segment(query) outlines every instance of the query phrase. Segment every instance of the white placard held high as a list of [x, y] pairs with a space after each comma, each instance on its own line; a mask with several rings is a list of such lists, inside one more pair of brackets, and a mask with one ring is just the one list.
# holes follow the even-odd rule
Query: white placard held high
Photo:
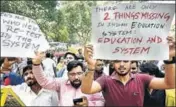
[[92, 35], [91, 42], [94, 47], [94, 59], [122, 60], [167, 60], [169, 57], [169, 48], [166, 39], [167, 35], [168, 37], [170, 27], [172, 22], [175, 11], [175, 4], [157, 3], [123, 3], [123, 4], [104, 6], [100, 6], [93, 8], [92, 13]]
[[35, 56], [34, 51], [38, 50], [39, 51], [46, 51], [49, 47], [49, 45], [44, 35], [37, 24], [33, 19], [19, 15], [10, 13], [2, 12], [1, 13], [1, 57], [31, 57]]

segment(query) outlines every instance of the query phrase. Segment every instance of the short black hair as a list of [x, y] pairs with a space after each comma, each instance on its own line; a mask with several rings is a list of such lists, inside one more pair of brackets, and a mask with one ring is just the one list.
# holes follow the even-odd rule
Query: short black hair
[[22, 76], [25, 76], [23, 74], [28, 70], [32, 70], [32, 64], [30, 64], [28, 65], [23, 68], [23, 72]]
[[64, 56], [64, 60], [68, 54], [69, 54], [73, 56], [74, 56], [75, 60], [77, 60], [77, 56], [73, 53], [69, 52], [66, 52]]
[[80, 66], [84, 72], [84, 68], [83, 63], [77, 60], [72, 60], [74, 61], [69, 62], [67, 66], [67, 71], [69, 72], [74, 68]]
[[32, 62], [32, 58], [28, 58], [27, 61], [27, 65], [32, 65], [33, 63]]
[[46, 58], [50, 58], [51, 56], [51, 55], [48, 51], [46, 54]]
[[155, 77], [164, 77], [164, 74], [159, 70], [158, 66], [150, 62], [148, 62], [141, 64], [140, 67], [139, 67], [142, 73], [149, 73], [149, 75], [155, 75]]
[[136, 63], [136, 66], [139, 67], [139, 65], [138, 61], [131, 61], [131, 63]]

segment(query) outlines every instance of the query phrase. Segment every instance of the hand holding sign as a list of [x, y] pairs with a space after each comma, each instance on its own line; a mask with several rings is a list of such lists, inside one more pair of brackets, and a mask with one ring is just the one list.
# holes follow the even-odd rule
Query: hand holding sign
[[87, 45], [86, 47], [85, 45], [84, 52], [85, 59], [88, 64], [88, 68], [91, 69], [95, 69], [95, 66], [96, 60], [92, 59], [93, 55], [93, 46], [91, 45]]
[[35, 56], [32, 60], [32, 63], [35, 65], [40, 65], [42, 61], [43, 53], [38, 51], [35, 52]]

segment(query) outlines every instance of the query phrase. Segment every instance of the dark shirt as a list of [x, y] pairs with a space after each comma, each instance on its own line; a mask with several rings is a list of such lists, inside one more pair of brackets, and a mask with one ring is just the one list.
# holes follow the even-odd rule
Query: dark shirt
[[100, 73], [99, 73], [95, 71], [94, 74], [94, 80], [98, 79], [100, 77], [105, 75], [105, 73], [104, 72]]
[[103, 95], [105, 99], [105, 106], [143, 106], [144, 96], [145, 88], [148, 87], [148, 86], [150, 82], [153, 77], [149, 75], [145, 74], [130, 74], [131, 77], [129, 81], [124, 85], [120, 82], [116, 76], [118, 74], [114, 73], [113, 75], [109, 76], [102, 76], [96, 80], [101, 86], [103, 93]]
[[146, 88], [145, 90], [144, 105], [144, 107], [165, 107], [165, 99], [166, 93], [165, 95], [165, 90], [153, 90], [151, 94], [151, 96], [148, 90]]

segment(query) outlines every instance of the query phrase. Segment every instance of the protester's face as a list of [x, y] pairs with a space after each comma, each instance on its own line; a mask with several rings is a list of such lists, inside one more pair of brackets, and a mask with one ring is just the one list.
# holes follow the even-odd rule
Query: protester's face
[[138, 71], [138, 69], [136, 63], [132, 63], [131, 66], [131, 72], [133, 73], [137, 73]]
[[79, 54], [82, 54], [82, 49], [80, 49], [78, 50]]
[[67, 64], [72, 61], [75, 60], [74, 56], [70, 54], [69, 53], [66, 57], [66, 62]]
[[114, 63], [114, 68], [118, 75], [123, 76], [127, 75], [130, 71], [131, 67], [131, 62], [129, 61], [124, 60], [126, 61], [123, 60], [115, 60]]
[[81, 84], [81, 80], [83, 73], [83, 71], [81, 67], [79, 66], [78, 66], [74, 68], [69, 72], [68, 73], [68, 77], [70, 81], [72, 86], [76, 88], [79, 88]]
[[29, 85], [27, 86], [31, 86], [37, 83], [37, 82], [32, 72], [32, 70], [29, 70], [25, 71], [23, 75], [24, 77], [25, 82]]
[[101, 60], [97, 60], [96, 63], [95, 70], [98, 72], [102, 72], [103, 70], [104, 62]]

